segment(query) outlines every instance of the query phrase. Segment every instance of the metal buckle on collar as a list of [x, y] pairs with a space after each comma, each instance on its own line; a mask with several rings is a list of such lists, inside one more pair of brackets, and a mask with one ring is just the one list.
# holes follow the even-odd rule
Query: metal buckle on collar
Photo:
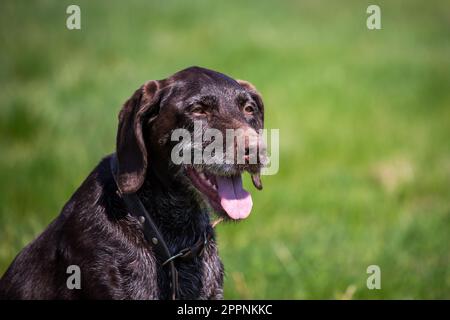
[[161, 264], [164, 266], [168, 263], [180, 257], [182, 257], [186, 256], [191, 252], [191, 248], [187, 248], [183, 249], [178, 253], [169, 258]]
[[162, 263], [162, 266], [164, 266], [168, 263], [178, 258], [185, 258], [189, 257], [193, 254], [197, 253], [197, 256], [201, 257], [207, 244], [208, 240], [208, 237], [205, 232], [203, 235], [203, 241], [200, 242], [200, 238], [192, 247], [188, 247], [181, 250], [176, 254], [172, 256]]

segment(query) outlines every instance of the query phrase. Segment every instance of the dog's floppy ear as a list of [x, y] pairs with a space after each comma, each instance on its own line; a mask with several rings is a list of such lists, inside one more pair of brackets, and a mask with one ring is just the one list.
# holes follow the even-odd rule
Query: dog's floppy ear
[[262, 116], [262, 121], [264, 121], [264, 106], [261, 94], [258, 91], [255, 86], [251, 83], [245, 80], [241, 80], [240, 79], [236, 80], [239, 84], [242, 87], [248, 91], [249, 91], [255, 101], [258, 105], [259, 109], [261, 110]]
[[119, 123], [116, 143], [117, 165], [117, 178], [118, 187], [122, 193], [133, 193], [139, 190], [143, 183], [146, 175], [148, 162], [148, 156], [143, 135], [143, 124], [144, 118], [152, 117], [156, 117], [159, 111], [159, 97], [160, 86], [159, 82], [151, 80], [142, 86], [126, 101], [119, 114]]

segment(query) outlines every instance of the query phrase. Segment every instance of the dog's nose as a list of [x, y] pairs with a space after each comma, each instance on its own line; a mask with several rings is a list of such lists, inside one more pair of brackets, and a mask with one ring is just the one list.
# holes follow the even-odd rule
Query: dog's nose
[[250, 148], [247, 146], [246, 145], [244, 152], [244, 158], [246, 162], [248, 162], [250, 157]]
[[258, 134], [253, 128], [247, 127], [243, 129], [242, 134], [244, 143], [243, 162], [246, 164], [257, 164], [259, 160], [259, 149], [258, 151], [259, 142], [260, 138]]

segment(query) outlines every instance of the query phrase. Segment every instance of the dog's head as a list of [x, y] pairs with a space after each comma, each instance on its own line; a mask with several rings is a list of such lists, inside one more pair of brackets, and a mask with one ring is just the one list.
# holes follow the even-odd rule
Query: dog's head
[[198, 67], [192, 67], [181, 71], [164, 80], [151, 80], [138, 89], [124, 105], [119, 115], [119, 125], [117, 138], [118, 184], [122, 193], [133, 193], [141, 188], [150, 169], [165, 184], [177, 183], [195, 190], [200, 195], [199, 199], [220, 214], [233, 219], [241, 219], [247, 217], [251, 210], [252, 202], [250, 194], [243, 189], [241, 175], [244, 171], [250, 172], [255, 188], [261, 189], [260, 170], [265, 158], [265, 149], [259, 131], [263, 129], [264, 109], [262, 98], [253, 85], [245, 81], [233, 79], [221, 73]]

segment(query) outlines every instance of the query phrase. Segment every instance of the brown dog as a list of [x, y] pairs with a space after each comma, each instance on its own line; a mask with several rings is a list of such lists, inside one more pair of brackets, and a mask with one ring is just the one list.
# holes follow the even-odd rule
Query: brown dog
[[[236, 81], [220, 73], [197, 67], [192, 67], [179, 72], [164, 80], [147, 82], [127, 101], [120, 112], [116, 154], [103, 159], [66, 204], [61, 213], [40, 236], [20, 252], [0, 281], [0, 298], [17, 299], [72, 299], [83, 298], [106, 299], [171, 299], [173, 280], [163, 263], [165, 259], [145, 237], [142, 223], [124, 202], [126, 195], [136, 195], [154, 222], [172, 255], [192, 246], [205, 236], [201, 251], [185, 259], [174, 259], [173, 264], [177, 271], [177, 299], [222, 299], [223, 267], [218, 255], [213, 229], [210, 223], [210, 212], [214, 210], [225, 218], [242, 219], [250, 213], [252, 204], [250, 195], [242, 188], [241, 172], [250, 171], [255, 187], [262, 188], [259, 174], [261, 159], [252, 164], [248, 161], [251, 148], [250, 137], [263, 127], [263, 103], [261, 97], [252, 85], [244, 81]], [[221, 163], [174, 164], [172, 151], [177, 142], [170, 137], [176, 128], [185, 128], [193, 137], [196, 120], [201, 121], [200, 131], [215, 129], [225, 135], [227, 129], [242, 129], [238, 136], [245, 139], [243, 163]], [[73, 288], [68, 285], [69, 270], [80, 269], [80, 286]], [[191, 152], [205, 147], [204, 142], [200, 146], [190, 143]], [[111, 158], [117, 159], [114, 175], [111, 168]], [[225, 148], [225, 154], [237, 151]]]

